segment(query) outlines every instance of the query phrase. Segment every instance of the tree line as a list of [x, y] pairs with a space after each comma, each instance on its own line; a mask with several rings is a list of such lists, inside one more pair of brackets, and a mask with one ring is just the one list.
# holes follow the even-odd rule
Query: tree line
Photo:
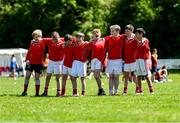
[[88, 41], [91, 35], [91, 30], [94, 28], [100, 28], [103, 36], [108, 35], [109, 33], [109, 26], [113, 24], [117, 24], [121, 26], [122, 30], [121, 33], [124, 33], [124, 29], [125, 25], [129, 24], [133, 24], [135, 28], [139, 27], [143, 27], [146, 31], [146, 37], [150, 40], [150, 44], [151, 48], [157, 48], [158, 50], [159, 58], [180, 58], [180, 37], [179, 33], [180, 25], [180, 5], [178, 0], [0, 0], [0, 48], [12, 48], [17, 47], [28, 48], [29, 44], [31, 40], [31, 34], [33, 30], [38, 28], [42, 30], [45, 37], [49, 36], [52, 31], [58, 31], [62, 37], [67, 33], [74, 34], [78, 31], [84, 32]]

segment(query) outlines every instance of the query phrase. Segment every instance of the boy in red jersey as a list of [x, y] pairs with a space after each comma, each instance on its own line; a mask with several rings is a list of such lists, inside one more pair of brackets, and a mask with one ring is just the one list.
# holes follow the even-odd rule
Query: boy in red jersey
[[[62, 77], [62, 89], [61, 96], [66, 96], [66, 83], [68, 76], [69, 74], [71, 79], [72, 79], [71, 74], [70, 76], [72, 69], [72, 63], [73, 61], [72, 50], [75, 44], [75, 39], [71, 36], [73, 35], [67, 34], [66, 34], [64, 38], [64, 42], [63, 46], [64, 50], [63, 48], [64, 52], [64, 60], [63, 64]], [[78, 88], [74, 87], [74, 85], [72, 82], [73, 88], [73, 89], [77, 89]]]
[[145, 33], [144, 29], [142, 28], [137, 28], [135, 32], [136, 38], [138, 42], [137, 44], [136, 55], [135, 54], [136, 58], [136, 74], [138, 77], [137, 82], [138, 80], [139, 93], [142, 93], [142, 86], [141, 84], [142, 76], [145, 76], [146, 78], [146, 80], [148, 84], [150, 94], [151, 94], [155, 93], [153, 91], [152, 82], [150, 78], [150, 68], [149, 64], [150, 52], [149, 43], [148, 39], [144, 37]]
[[[136, 77], [134, 73], [135, 71], [135, 64], [136, 66], [135, 61], [136, 61], [135, 57], [135, 53], [137, 45], [137, 41], [133, 38], [135, 38], [135, 34], [133, 33], [134, 29], [134, 27], [130, 24], [126, 26], [125, 29], [125, 33], [127, 37], [126, 38], [124, 44], [124, 69], [125, 79], [124, 86], [123, 95], [126, 95], [127, 93], [128, 88], [128, 84], [131, 74], [133, 78], [133, 80], [137, 80], [136, 79]], [[137, 84], [136, 85], [136, 92], [138, 89]], [[134, 82], [137, 83], [136, 81]]]
[[42, 38], [42, 31], [38, 29], [36, 30], [32, 33], [33, 40], [31, 42], [28, 52], [26, 56], [26, 73], [24, 83], [24, 90], [22, 94], [21, 95], [21, 96], [25, 96], [27, 95], [27, 91], [30, 77], [33, 71], [35, 71], [35, 79], [36, 85], [35, 83], [36, 92], [35, 96], [39, 96], [40, 82], [40, 76], [42, 69], [42, 61], [44, 53], [45, 48]]
[[151, 80], [152, 78], [152, 82], [154, 82], [156, 73], [158, 72], [157, 68], [158, 64], [158, 60], [157, 49], [153, 48], [155, 49], [152, 49], [151, 62], [152, 60], [152, 70], [151, 68], [152, 75]]
[[101, 37], [101, 34], [100, 29], [95, 29], [92, 31], [93, 37], [90, 43], [91, 59], [91, 70], [94, 74], [94, 77], [97, 83], [99, 91], [98, 90], [98, 95], [106, 95], [104, 90], [102, 86], [102, 83], [100, 77], [100, 73], [102, 69], [104, 62], [105, 57], [104, 50], [105, 40], [103, 38], [99, 38]]
[[[126, 36], [125, 35], [121, 35], [119, 34], [121, 29], [119, 25], [114, 25], [110, 26], [110, 31], [111, 35], [105, 37], [105, 52], [108, 52], [108, 59], [106, 71], [109, 75], [109, 94], [112, 95], [118, 95], [119, 80], [119, 76], [122, 71], [122, 58], [123, 44]], [[113, 87], [114, 89], [114, 94], [113, 91]]]
[[48, 46], [49, 54], [49, 61], [47, 71], [45, 86], [44, 91], [42, 95], [43, 96], [47, 96], [48, 94], [48, 89], [50, 80], [53, 73], [54, 73], [56, 77], [57, 87], [57, 91], [56, 96], [60, 96], [60, 80], [59, 80], [62, 70], [63, 59], [64, 55], [62, 45], [64, 41], [63, 41], [64, 39], [59, 36], [58, 32], [53, 32], [51, 36], [53, 38], [45, 38], [44, 44], [47, 46]]
[[72, 71], [71, 73], [73, 86], [74, 87], [73, 92], [73, 96], [78, 96], [77, 87], [77, 81], [76, 83], [77, 77], [80, 77], [82, 85], [82, 96], [85, 96], [85, 92], [86, 86], [85, 77], [87, 73], [87, 67], [86, 63], [88, 51], [87, 51], [89, 43], [84, 41], [84, 34], [82, 33], [78, 33], [77, 36], [77, 44], [73, 49], [72, 54], [73, 58]]

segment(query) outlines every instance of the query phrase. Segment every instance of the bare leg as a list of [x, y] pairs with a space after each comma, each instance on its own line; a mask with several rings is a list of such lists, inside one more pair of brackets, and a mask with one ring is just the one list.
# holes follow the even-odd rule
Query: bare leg
[[36, 92], [35, 96], [39, 96], [40, 84], [40, 78], [39, 80], [40, 76], [40, 73], [35, 72], [35, 86]]
[[47, 73], [45, 82], [44, 93], [43, 92], [42, 96], [47, 96], [48, 94], [48, 90], [49, 84], [52, 74], [53, 73]]
[[86, 85], [85, 77], [81, 77], [82, 89], [82, 96], [84, 96], [85, 95]]
[[56, 96], [60, 96], [60, 81], [59, 77], [60, 79], [60, 74], [56, 74], [56, 78], [57, 88], [57, 92]]
[[77, 78], [75, 77], [71, 77], [73, 90], [73, 96], [77, 96], [78, 95], [77, 88]]
[[24, 83], [24, 90], [21, 95], [22, 96], [26, 96], [27, 94], [27, 93], [29, 82], [30, 77], [32, 73], [31, 71], [26, 71], [26, 73]]
[[112, 95], [113, 95], [113, 82], [114, 78], [113, 74], [108, 75], [110, 76], [109, 79], [109, 94]]
[[142, 93], [142, 86], [141, 82], [142, 78], [143, 77], [139, 76], [137, 78], [138, 88], [139, 86], [139, 92]]
[[62, 77], [62, 90], [61, 95], [64, 96], [66, 95], [66, 83], [68, 76], [67, 74], [63, 74]]
[[98, 87], [98, 89], [101, 89], [102, 87], [101, 79], [100, 78], [100, 71], [99, 70], [95, 70], [94, 73], [94, 77], [97, 83]]
[[126, 95], [127, 92], [129, 79], [129, 72], [125, 72], [125, 78], [124, 85], [124, 89], [123, 93], [125, 93]]
[[115, 88], [114, 93], [116, 96], [118, 94], [119, 82], [119, 75], [114, 75], [114, 84], [115, 82], [114, 90]]
[[147, 76], [146, 79], [149, 89], [150, 93], [154, 93], [153, 92], [152, 82], [149, 76]]

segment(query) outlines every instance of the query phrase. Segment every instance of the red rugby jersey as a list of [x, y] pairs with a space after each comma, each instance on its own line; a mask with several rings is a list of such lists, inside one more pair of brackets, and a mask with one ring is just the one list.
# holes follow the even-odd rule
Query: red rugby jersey
[[148, 39], [145, 38], [144, 37], [142, 42], [138, 42], [137, 45], [136, 54], [135, 52], [136, 59], [142, 59], [146, 60], [150, 58], [150, 50], [149, 43]]
[[43, 39], [38, 41], [32, 40], [26, 56], [26, 61], [29, 60], [30, 64], [42, 64], [42, 62], [44, 54], [45, 47]]
[[72, 44], [71, 44], [67, 46], [63, 47], [64, 57], [63, 65], [67, 67], [72, 68], [73, 58], [73, 57], [72, 53], [73, 49], [77, 42], [76, 43], [76, 38], [73, 38], [72, 40]]
[[123, 49], [124, 41], [126, 37], [126, 35], [122, 34], [124, 35], [120, 35], [116, 37], [108, 36], [105, 37], [105, 52], [108, 52], [108, 59], [114, 60], [117, 59], [122, 59]]
[[105, 39], [103, 38], [99, 38], [101, 39], [94, 40], [91, 42], [90, 43], [91, 58], [91, 60], [95, 58], [96, 58], [103, 63], [105, 58], [104, 48], [105, 44]]
[[135, 52], [137, 47], [137, 42], [134, 38], [128, 39], [126, 37], [124, 44], [124, 63], [128, 64], [131, 63], [135, 62], [136, 60], [135, 56]]
[[43, 41], [44, 39], [44, 43], [47, 47], [48, 46], [49, 55], [49, 59], [53, 61], [59, 61], [63, 60], [64, 54], [62, 44], [63, 46], [64, 38], [59, 38], [61, 39], [57, 42], [55, 42], [51, 39], [53, 38], [44, 38]]
[[77, 45], [73, 47], [72, 56], [73, 56], [73, 60], [77, 60], [82, 62], [86, 62], [87, 58], [88, 53], [89, 55], [89, 49], [88, 51], [89, 47], [89, 42], [82, 42], [81, 44], [77, 44]]

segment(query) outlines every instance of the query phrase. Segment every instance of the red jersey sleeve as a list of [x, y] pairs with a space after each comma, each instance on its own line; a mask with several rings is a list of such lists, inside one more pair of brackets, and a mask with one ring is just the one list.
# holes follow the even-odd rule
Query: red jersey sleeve
[[107, 36], [103, 39], [105, 39], [104, 52], [106, 53], [108, 51], [109, 47], [109, 36]]
[[144, 55], [144, 59], [149, 59], [150, 58], [150, 54], [149, 51], [150, 53], [149, 41], [147, 39], [145, 42]]
[[28, 51], [26, 55], [26, 61], [29, 60], [30, 60], [31, 49], [32, 41], [34, 40], [32, 40], [29, 47]]
[[50, 42], [52, 39], [53, 38], [42, 38], [43, 42], [45, 46], [48, 46]]

